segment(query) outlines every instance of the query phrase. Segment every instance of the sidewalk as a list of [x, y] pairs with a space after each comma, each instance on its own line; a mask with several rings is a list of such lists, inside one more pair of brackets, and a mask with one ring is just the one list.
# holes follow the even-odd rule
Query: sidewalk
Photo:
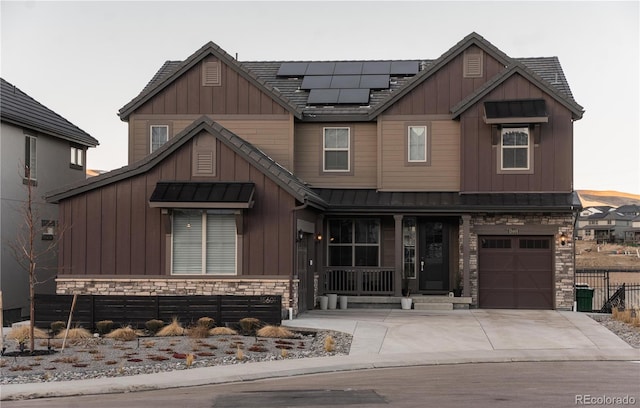
[[214, 384], [307, 374], [364, 369], [406, 366], [493, 362], [536, 361], [563, 361], [640, 360], [640, 349], [634, 349], [605, 328], [582, 313], [549, 311], [483, 310], [426, 311], [353, 309], [349, 310], [311, 311], [282, 324], [294, 327], [328, 329], [346, 332], [354, 335], [350, 354], [345, 356], [284, 360], [217, 367], [209, 367], [135, 376], [47, 383], [2, 385], [1, 400], [23, 397], [44, 397], [123, 392]]

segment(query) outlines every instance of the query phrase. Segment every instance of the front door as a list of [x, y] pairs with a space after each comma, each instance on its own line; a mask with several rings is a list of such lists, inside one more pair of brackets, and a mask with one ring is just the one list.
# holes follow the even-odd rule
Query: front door
[[312, 261], [310, 247], [310, 241], [312, 241], [312, 234], [303, 233], [302, 237], [297, 243], [297, 272], [299, 281], [298, 294], [298, 304], [299, 312], [303, 312], [314, 308], [314, 277], [313, 268], [311, 268]]
[[447, 292], [449, 288], [449, 262], [448, 258], [449, 248], [449, 228], [447, 224], [439, 221], [422, 220], [418, 219], [418, 256], [417, 263], [419, 291], [425, 293], [433, 292], [431, 293]]

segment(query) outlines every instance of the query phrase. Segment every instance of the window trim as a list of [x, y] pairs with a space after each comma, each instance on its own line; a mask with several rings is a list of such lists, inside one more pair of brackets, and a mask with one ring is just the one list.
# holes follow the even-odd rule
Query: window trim
[[[37, 182], [37, 172], [38, 168], [37, 163], [37, 137], [33, 135], [25, 134], [25, 140], [24, 163], [24, 181], [28, 180], [33, 182]], [[28, 156], [27, 158], [27, 141], [28, 143]], [[35, 168], [35, 172], [32, 172], [34, 166]], [[32, 150], [32, 143], [34, 147]], [[36, 165], [32, 165], [33, 162]], [[27, 176], [27, 172], [30, 174]], [[29, 169], [29, 171], [26, 170]]]
[[[415, 166], [431, 166], [431, 148], [432, 144], [431, 129], [431, 122], [405, 122], [404, 126], [405, 128], [404, 149], [405, 152], [404, 163], [406, 167]], [[409, 139], [410, 135], [410, 127], [425, 127], [426, 134], [425, 137], [425, 160], [418, 161], [414, 160], [415, 161], [410, 160], [410, 151], [409, 153], [410, 145]]]
[[[149, 124], [149, 152], [150, 154], [154, 152], [156, 150], [161, 148], [164, 144], [168, 143], [168, 142], [170, 138], [170, 126], [167, 124]], [[153, 147], [153, 128], [155, 127], [162, 127], [166, 128], [166, 141], [159, 146], [154, 150]]]
[[[497, 170], [498, 174], [533, 174], [534, 170], [534, 151], [533, 135], [530, 127], [521, 125], [519, 126], [503, 126], [498, 129], [499, 135], [499, 142], [498, 146], [499, 151], [497, 157]], [[506, 131], [512, 131], [515, 130], [522, 130], [526, 132], [528, 145], [526, 145], [527, 153], [527, 168], [504, 168], [504, 149], [526, 148], [524, 145], [505, 147], [503, 144], [503, 136]]]
[[[353, 152], [352, 147], [352, 141], [351, 143], [352, 136], [351, 127], [345, 126], [324, 126], [322, 132], [322, 140], [321, 138], [322, 147], [321, 151], [322, 157], [322, 173], [341, 174], [352, 174], [352, 157]], [[347, 148], [325, 148], [326, 136], [326, 131], [330, 129], [343, 129], [347, 130]], [[336, 170], [326, 168], [326, 151], [346, 151], [347, 155], [347, 169], [334, 169]]]

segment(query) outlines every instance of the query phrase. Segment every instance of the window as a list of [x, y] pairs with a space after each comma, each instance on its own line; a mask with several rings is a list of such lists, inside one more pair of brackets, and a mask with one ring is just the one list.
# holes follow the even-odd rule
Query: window
[[350, 128], [324, 128], [323, 143], [323, 170], [326, 172], [339, 172], [344, 171], [348, 172], [350, 169]]
[[25, 174], [24, 172], [25, 179], [32, 180], [37, 180], [37, 148], [36, 150], [37, 142], [37, 138], [32, 136], [25, 136], [25, 155], [24, 159], [25, 169]]
[[42, 235], [41, 239], [44, 240], [53, 240], [55, 235], [56, 220], [43, 220], [45, 219], [41, 220], [42, 231]]
[[427, 126], [408, 126], [408, 162], [427, 162]]
[[151, 148], [150, 152], [152, 153], [168, 141], [169, 126], [165, 125], [152, 125], [150, 128], [151, 139], [150, 142]]
[[596, 225], [599, 223], [595, 220], [589, 220], [589, 225]]
[[191, 274], [236, 275], [236, 230], [235, 215], [228, 211], [173, 210], [172, 248], [172, 274]]
[[328, 222], [329, 229], [328, 256], [329, 266], [379, 266], [379, 258], [380, 225], [377, 219], [335, 219]]
[[416, 218], [405, 218], [403, 221], [403, 236], [404, 254], [403, 277], [409, 279], [416, 279]]
[[529, 128], [503, 128], [501, 134], [501, 146], [502, 156], [501, 169], [506, 170], [529, 170]]
[[84, 154], [84, 150], [80, 147], [72, 146], [70, 148], [70, 167], [78, 169], [82, 169], [84, 165], [84, 161], [83, 158]]

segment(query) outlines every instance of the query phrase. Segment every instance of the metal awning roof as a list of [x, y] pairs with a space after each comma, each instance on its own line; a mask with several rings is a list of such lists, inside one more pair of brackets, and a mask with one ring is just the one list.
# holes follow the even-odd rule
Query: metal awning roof
[[546, 111], [546, 104], [544, 99], [532, 99], [530, 100], [488, 101], [484, 102], [485, 115], [484, 119], [486, 124], [538, 123], [544, 123], [548, 122], [548, 115]]
[[253, 198], [255, 190], [255, 184], [248, 182], [244, 183], [236, 182], [161, 182], [157, 183], [155, 188], [149, 200], [150, 207], [165, 208], [215, 208], [226, 209], [249, 208], [253, 206]]

